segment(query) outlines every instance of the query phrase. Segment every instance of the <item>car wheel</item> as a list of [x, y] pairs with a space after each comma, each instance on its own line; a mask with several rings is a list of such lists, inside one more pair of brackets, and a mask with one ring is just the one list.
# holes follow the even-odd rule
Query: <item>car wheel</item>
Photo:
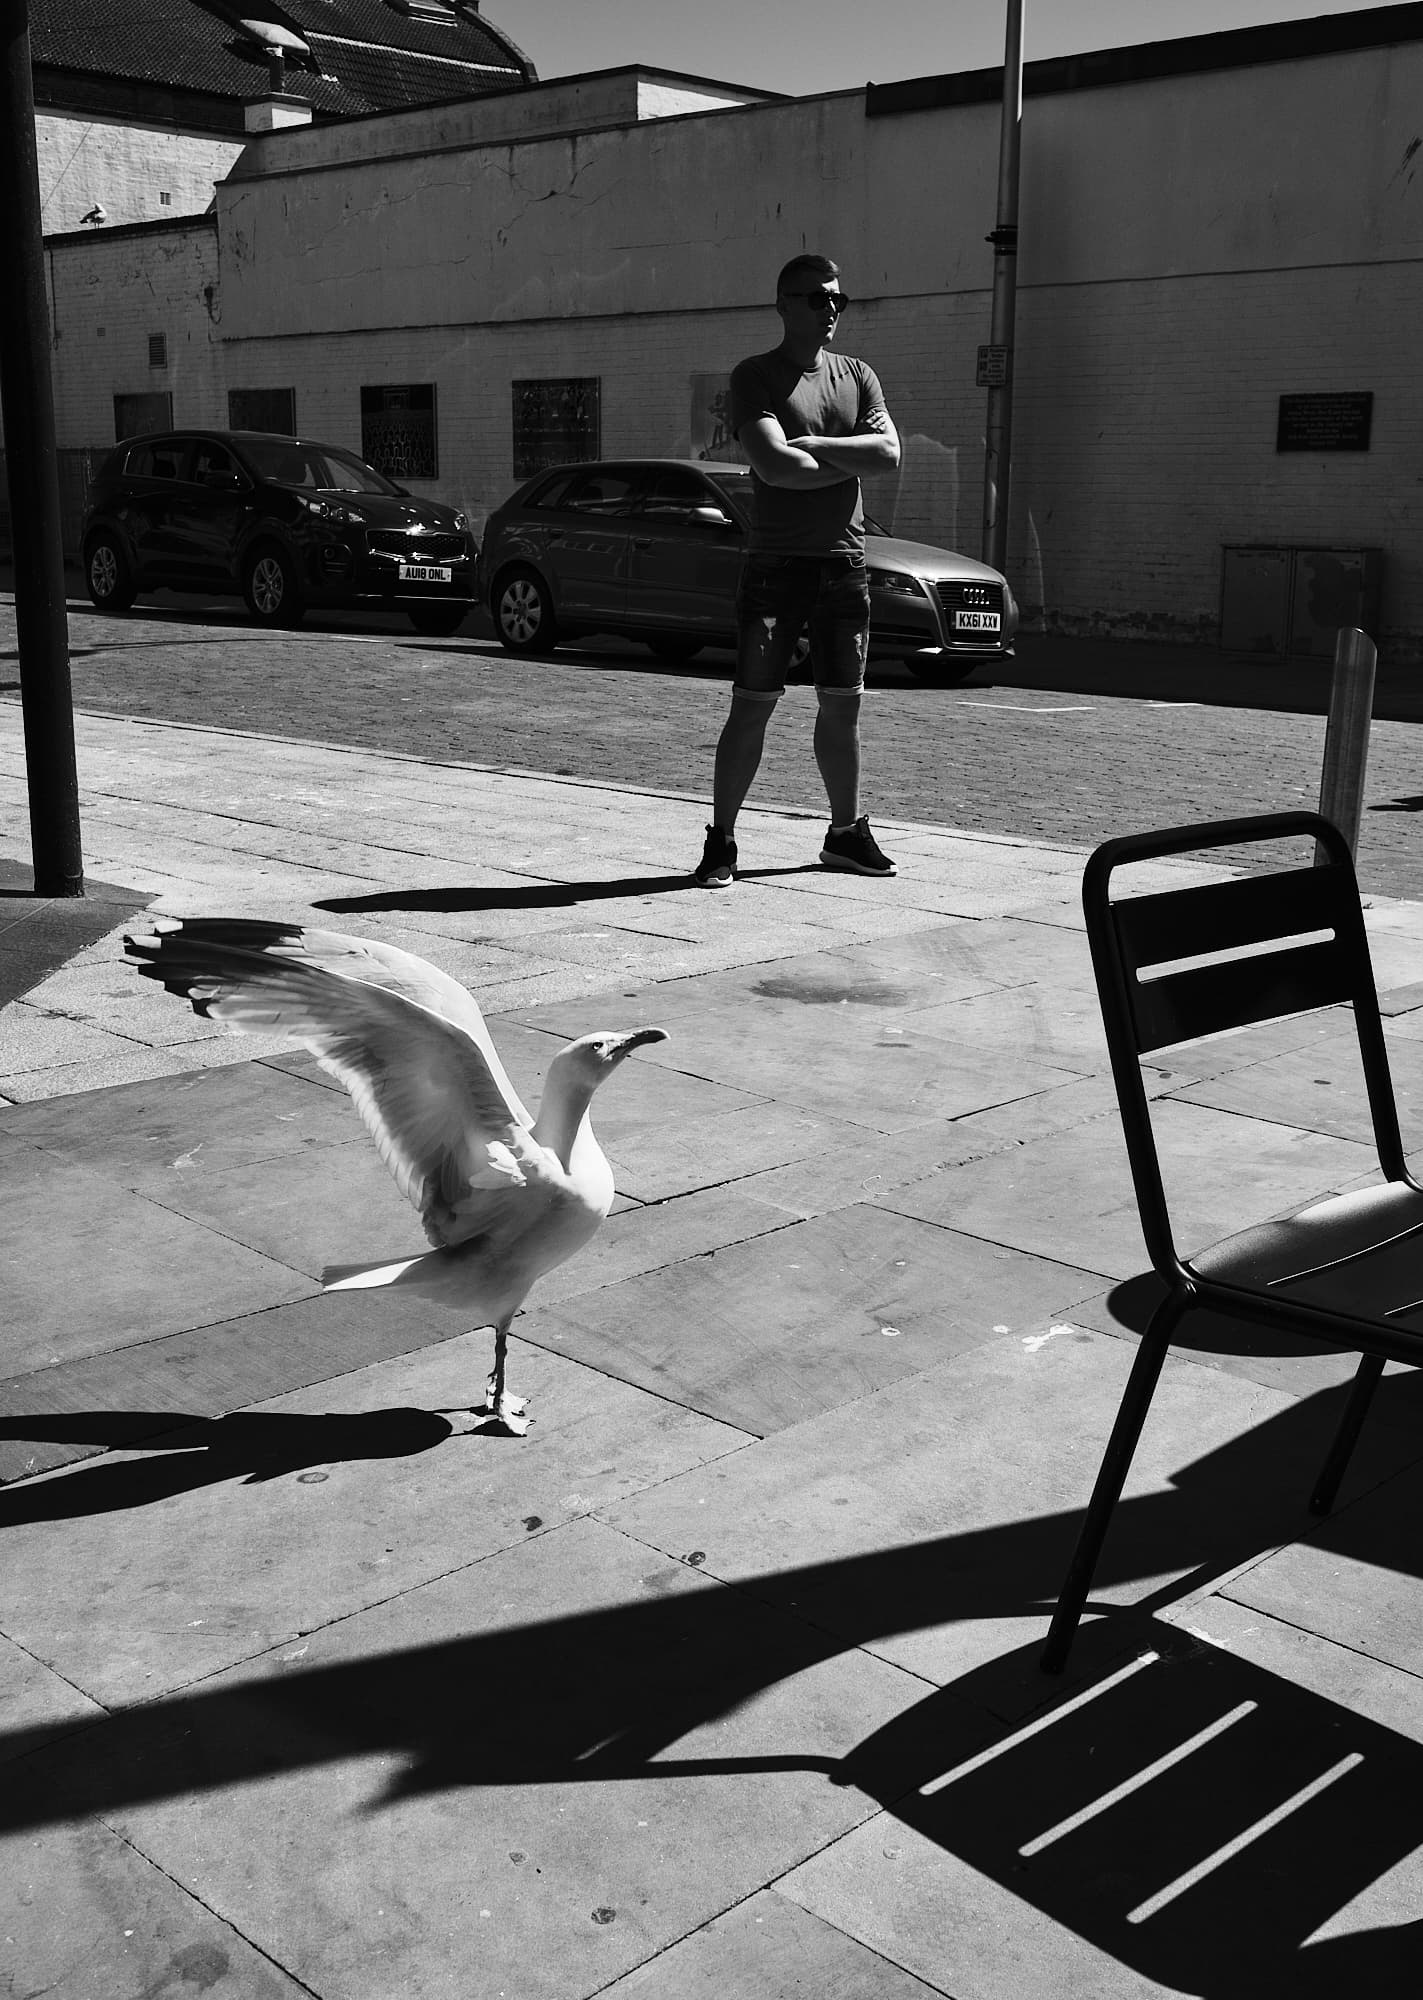
[[449, 636], [454, 634], [463, 623], [469, 607], [465, 605], [430, 604], [419, 606], [406, 606], [407, 614], [416, 633], [428, 636]]
[[125, 555], [116, 540], [105, 531], [91, 538], [85, 553], [85, 577], [88, 594], [96, 608], [104, 612], [122, 613], [130, 607], [136, 594], [132, 573]]
[[558, 642], [557, 624], [547, 587], [536, 573], [526, 568], [508, 571], [497, 583], [493, 597], [492, 608], [497, 637], [506, 649], [519, 654], [552, 649]]
[[689, 662], [703, 652], [703, 643], [695, 639], [674, 635], [657, 635], [647, 639], [646, 643], [656, 658], [670, 666]]
[[265, 544], [250, 552], [243, 566], [243, 594], [251, 616], [260, 624], [271, 626], [294, 626], [301, 621], [306, 608], [300, 580], [292, 559], [276, 544]]

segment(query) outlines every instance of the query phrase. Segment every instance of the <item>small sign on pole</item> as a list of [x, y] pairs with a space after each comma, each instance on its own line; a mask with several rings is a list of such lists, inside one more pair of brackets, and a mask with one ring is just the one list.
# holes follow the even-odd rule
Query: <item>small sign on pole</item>
[[978, 345], [977, 353], [976, 386], [982, 388], [1000, 388], [1008, 385], [1011, 350], [1007, 345]]

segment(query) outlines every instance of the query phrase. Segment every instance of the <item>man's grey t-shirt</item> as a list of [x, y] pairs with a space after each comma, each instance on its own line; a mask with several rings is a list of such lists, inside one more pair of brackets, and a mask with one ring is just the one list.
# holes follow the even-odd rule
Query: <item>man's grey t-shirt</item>
[[[729, 426], [738, 437], [743, 426], [764, 416], [776, 419], [788, 440], [804, 435], [847, 436], [865, 431], [873, 411], [885, 412], [883, 392], [874, 371], [858, 358], [823, 350], [816, 367], [803, 371], [780, 348], [742, 361], [730, 375]], [[860, 555], [865, 544], [859, 479], [853, 477], [819, 488], [792, 489], [769, 486], [752, 471], [754, 512], [750, 551], [787, 555]]]

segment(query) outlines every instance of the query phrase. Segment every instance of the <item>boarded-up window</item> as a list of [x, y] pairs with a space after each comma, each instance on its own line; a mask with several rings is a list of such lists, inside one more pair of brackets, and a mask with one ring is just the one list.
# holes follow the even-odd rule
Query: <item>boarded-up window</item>
[[113, 397], [116, 441], [149, 432], [166, 431], [173, 428], [171, 391], [150, 391], [130, 394], [117, 394]]
[[228, 422], [231, 429], [291, 435], [296, 435], [295, 414], [295, 394], [293, 388], [258, 388], [254, 389], [233, 389], [228, 391]]
[[436, 478], [438, 471], [435, 388], [433, 384], [363, 386], [360, 391], [362, 439], [362, 455], [365, 461], [394, 481]]
[[600, 378], [517, 379], [512, 383], [513, 471], [516, 478], [525, 478], [550, 465], [566, 461], [587, 461], [600, 457]]

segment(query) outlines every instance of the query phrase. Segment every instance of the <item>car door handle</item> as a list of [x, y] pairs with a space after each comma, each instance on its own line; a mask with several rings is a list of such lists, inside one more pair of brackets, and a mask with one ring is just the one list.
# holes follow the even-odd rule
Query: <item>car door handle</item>
[[634, 548], [643, 549], [652, 547], [652, 537], [648, 536], [644, 537], [635, 536], [631, 538], [631, 544]]

